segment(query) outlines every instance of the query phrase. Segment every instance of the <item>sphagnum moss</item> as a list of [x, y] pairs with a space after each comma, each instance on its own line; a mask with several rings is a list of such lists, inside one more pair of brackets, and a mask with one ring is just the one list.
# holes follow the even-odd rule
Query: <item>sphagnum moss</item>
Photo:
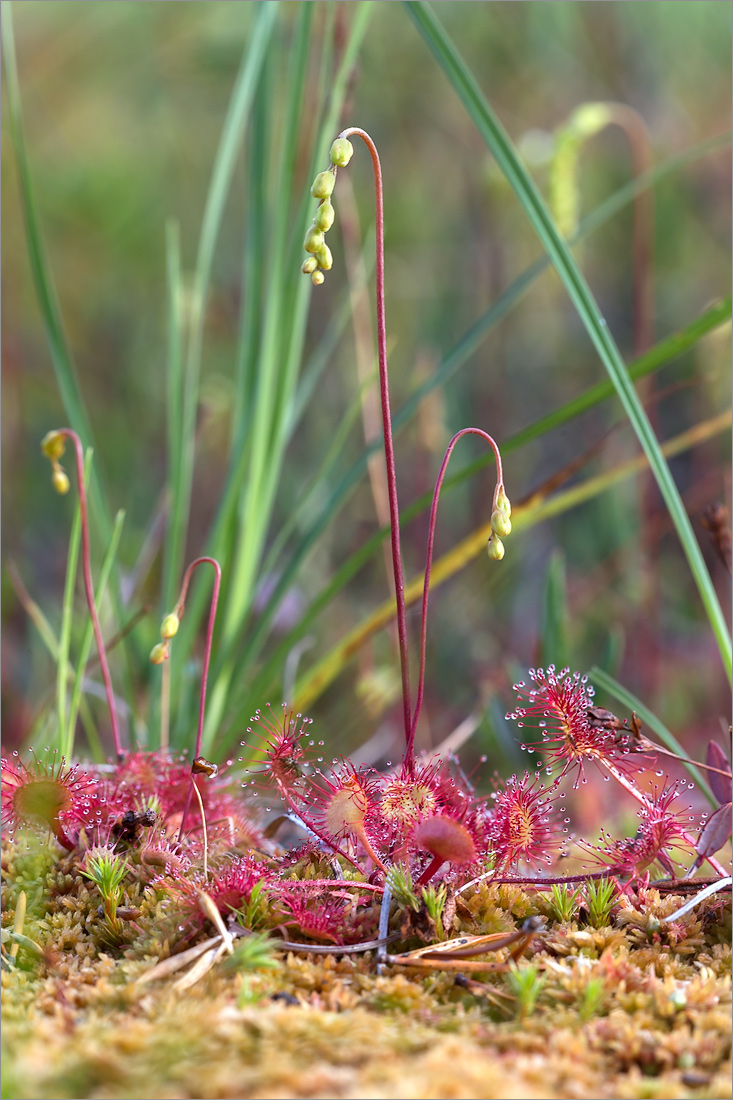
[[[729, 1097], [731, 917], [719, 894], [672, 924], [663, 923], [680, 905], [681, 897], [650, 888], [622, 898], [610, 924], [594, 928], [582, 917], [561, 923], [551, 917], [552, 899], [516, 886], [476, 885], [452, 916], [453, 936], [510, 930], [530, 909], [547, 913], [547, 925], [511, 978], [499, 972], [469, 977], [412, 971], [376, 973], [371, 956], [304, 955], [280, 950], [275, 968], [241, 973], [220, 967], [177, 997], [167, 981], [135, 986], [151, 961], [101, 947], [94, 888], [71, 855], [50, 864], [18, 848], [17, 842], [3, 847], [3, 929], [12, 927], [18, 893], [10, 876], [33, 861], [39, 877], [25, 932], [43, 951], [40, 959], [21, 948], [17, 966], [2, 973], [5, 1096], [24, 1097], [379, 1097]], [[175, 950], [175, 930], [165, 946], [153, 934], [164, 912], [154, 890], [131, 892], [140, 910], [138, 932], [156, 952]], [[532, 997], [518, 995], [534, 972]]]

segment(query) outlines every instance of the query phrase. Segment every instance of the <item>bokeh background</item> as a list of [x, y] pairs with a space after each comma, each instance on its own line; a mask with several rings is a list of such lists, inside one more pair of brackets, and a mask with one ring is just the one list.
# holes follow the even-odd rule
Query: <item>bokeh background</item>
[[[118, 556], [120, 605], [104, 609], [108, 637], [142, 608], [150, 609], [113, 658], [113, 672], [125, 686], [130, 736], [154, 745], [160, 672], [146, 661], [158, 629], [165, 521], [167, 364], [166, 221], [179, 223], [184, 287], [190, 284], [213, 165], [238, 67], [252, 38], [257, 3], [12, 2], [25, 138], [41, 227], [69, 345], [95, 437], [95, 457], [111, 513], [127, 512]], [[632, 477], [589, 502], [510, 538], [502, 564], [474, 558], [432, 595], [423, 745], [437, 745], [471, 714], [477, 727], [465, 750], [467, 766], [481, 753], [504, 774], [525, 765], [512, 726], [502, 718], [515, 701], [510, 684], [531, 665], [567, 660], [575, 668], [604, 667], [655, 711], [694, 756], [713, 737], [726, 738], [729, 695], [719, 656], [680, 548], [657, 493]], [[482, 314], [542, 252], [530, 224], [402, 4], [373, 4], [338, 123], [365, 126], [379, 145], [385, 176], [387, 313], [393, 406], [398, 411]], [[731, 6], [702, 0], [646, 4], [539, 2], [434, 3], [434, 7], [546, 195], [555, 133], [579, 105], [591, 101], [623, 102], [643, 116], [656, 165], [730, 128]], [[55, 667], [19, 596], [18, 579], [58, 631], [73, 497], [55, 497], [38, 441], [66, 420], [33, 283], [6, 95], [3, 102], [2, 185], [3, 726], [10, 746], [52, 734]], [[361, 4], [312, 3], [312, 24], [289, 224], [273, 224], [268, 197], [288, 103], [292, 40], [302, 4], [279, 4], [265, 64], [270, 124], [264, 151], [247, 132], [240, 143], [214, 257], [206, 312], [187, 558], [204, 551], [229, 468], [237, 356], [252, 267], [270, 274], [272, 240], [282, 232], [296, 257], [314, 205], [297, 205], [308, 192], [320, 66], [335, 67]], [[606, 376], [557, 276], [547, 270], [445, 384], [432, 392], [396, 438], [400, 501], [405, 506], [431, 488], [447, 441], [464, 424], [481, 426], [502, 442]], [[305, 514], [296, 513], [282, 561], [365, 444], [359, 410], [328, 473], [317, 473], [358, 392], [357, 345], [368, 373], [373, 368], [372, 309], [356, 292], [357, 336], [348, 311], [361, 245], [374, 230], [369, 159], [360, 147], [336, 186], [333, 270], [310, 297], [302, 355], [303, 371], [321, 355], [324, 369], [285, 452], [260, 562], [314, 479], [318, 482]], [[269, 686], [254, 676], [339, 568], [376, 530], [381, 474], [363, 477], [296, 571], [253, 670], [230, 684], [223, 712], [224, 754], [234, 751], [253, 707], [279, 703], [283, 676], [303, 675], [390, 594], [384, 556], [378, 551], [316, 616], [299, 648], [277, 662]], [[730, 289], [730, 149], [724, 144], [665, 175], [654, 188], [654, 339], [682, 329]], [[395, 637], [385, 629], [372, 635], [309, 710], [330, 753], [353, 752], [367, 743], [365, 757], [377, 763], [400, 752]], [[639, 451], [614, 398], [507, 455], [505, 477], [511, 499], [520, 500], [609, 435], [563, 487], [614, 467]], [[730, 325], [721, 325], [657, 372], [650, 396], [659, 438], [666, 439], [730, 407]], [[576, 254], [624, 355], [631, 358], [632, 207], [628, 204], [576, 248]], [[729, 503], [730, 439], [725, 431], [671, 461], [723, 605], [729, 607], [729, 577], [700, 520], [706, 506]], [[630, 157], [624, 133], [610, 127], [581, 152], [578, 198], [586, 214], [630, 180]], [[438, 518], [437, 553], [443, 553], [487, 519], [494, 479], [488, 467], [445, 495]], [[188, 744], [194, 724], [199, 636], [173, 695], [174, 743]], [[406, 575], [413, 578], [423, 567], [427, 525], [424, 511], [403, 530]], [[280, 565], [263, 574], [232, 651], [244, 645]], [[90, 708], [105, 740], [109, 734], [90, 668]], [[482, 452], [470, 440], [455, 456], [455, 470]], [[414, 604], [408, 617], [415, 651], [420, 607]], [[79, 598], [71, 653], [85, 623]], [[263, 193], [252, 194], [260, 156]], [[101, 557], [99, 531], [92, 531], [95, 565]], [[252, 224], [260, 230], [253, 261]]]

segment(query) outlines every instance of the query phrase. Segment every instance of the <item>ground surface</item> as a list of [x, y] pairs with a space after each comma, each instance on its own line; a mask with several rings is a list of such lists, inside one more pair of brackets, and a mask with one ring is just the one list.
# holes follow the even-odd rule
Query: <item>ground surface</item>
[[[135, 982], [156, 960], [154, 937], [123, 954], [105, 949], [95, 928], [92, 888], [51, 867], [43, 904], [31, 897], [25, 931], [43, 948], [42, 960], [21, 949], [14, 968], [3, 971], [3, 1096], [9, 1098], [344, 1098], [663, 1098], [730, 1097], [730, 900], [721, 893], [671, 925], [662, 921], [685, 899], [653, 889], [617, 902], [605, 927], [593, 928], [582, 908], [573, 921], [558, 922], [546, 895], [524, 893], [516, 887], [482, 887], [470, 895], [451, 933], [484, 934], [511, 928], [533, 913], [544, 917], [547, 928], [536, 937], [515, 978], [503, 972], [472, 973], [467, 984], [453, 973], [425, 973], [388, 967], [378, 976], [372, 954], [341, 958], [278, 952], [276, 969], [233, 973], [221, 963], [187, 990], [172, 988], [179, 975], [141, 985]], [[12, 926], [14, 901], [23, 880], [5, 854], [3, 927]], [[536, 1001], [519, 991], [517, 979], [534, 970]], [[160, 910], [143, 901], [141, 924], [153, 930]], [[498, 952], [487, 956], [487, 967], [507, 957]], [[176, 947], [158, 943], [158, 956]], [[213, 930], [202, 926], [201, 939]]]

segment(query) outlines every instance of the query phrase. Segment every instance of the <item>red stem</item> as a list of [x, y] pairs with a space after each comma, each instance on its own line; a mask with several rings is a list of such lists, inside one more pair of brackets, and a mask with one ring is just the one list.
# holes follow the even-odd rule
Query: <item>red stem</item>
[[[196, 567], [205, 563], [211, 564], [215, 571], [214, 585], [212, 594], [205, 647], [201, 684], [198, 727], [194, 755], [194, 761], [201, 753], [207, 684], [215, 621], [221, 581], [221, 567], [216, 559], [204, 556], [193, 561], [187, 568], [182, 584], [180, 595], [174, 611], [178, 618], [182, 618], [185, 607], [185, 601], [191, 577]], [[186, 818], [194, 788], [191, 786], [184, 806], [179, 834], [179, 842], [182, 836]], [[192, 774], [191, 783], [193, 785], [194, 779]]]
[[58, 431], [58, 435], [70, 439], [75, 448], [81, 522], [83, 575], [87, 602], [94, 632], [110, 715], [116, 755], [119, 761], [123, 757], [115, 706], [115, 702], [104, 642], [95, 603], [91, 572], [87, 501], [84, 480], [84, 456], [80, 438], [73, 430], [65, 428]]
[[400, 543], [399, 513], [389, 397], [386, 343], [384, 276], [384, 220], [382, 174], [377, 150], [370, 136], [363, 130], [357, 127], [349, 127], [338, 134], [339, 138], [360, 137], [368, 147], [373, 164], [375, 183], [376, 231], [376, 293], [378, 350], [381, 404], [390, 514], [392, 556], [394, 576], [402, 683], [403, 710], [406, 746], [406, 760], [411, 760], [411, 708], [408, 647], [403, 572]]
[[419, 673], [417, 695], [414, 715], [412, 719], [405, 756], [406, 765], [411, 769], [411, 763], [414, 758], [414, 740], [424, 693], [428, 602], [438, 502], [443, 481], [452, 452], [459, 439], [466, 434], [477, 434], [488, 442], [493, 450], [497, 466], [497, 482], [494, 492], [492, 512], [495, 506], [498, 494], [503, 487], [503, 474], [501, 456], [497, 445], [493, 438], [481, 429], [469, 427], [461, 430], [451, 439], [443, 459], [435, 486], [432, 502], [429, 527], [423, 592], [421, 625]]

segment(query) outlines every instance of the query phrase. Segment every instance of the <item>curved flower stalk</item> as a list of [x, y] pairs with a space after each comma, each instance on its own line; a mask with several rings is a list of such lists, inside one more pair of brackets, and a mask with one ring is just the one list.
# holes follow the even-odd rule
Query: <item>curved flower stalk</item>
[[118, 760], [123, 758], [114, 695], [104, 642], [97, 612], [91, 573], [90, 545], [87, 500], [84, 479], [84, 457], [81, 441], [77, 433], [70, 429], [64, 428], [48, 432], [41, 444], [42, 451], [52, 464], [52, 479], [55, 490], [62, 495], [68, 492], [70, 485], [68, 476], [60, 464], [60, 460], [64, 453], [67, 439], [71, 440], [75, 449], [76, 467], [80, 509], [82, 542], [82, 559], [85, 593], [94, 632], [110, 717], [115, 750]]
[[177, 633], [184, 613], [186, 596], [193, 573], [197, 567], [203, 564], [210, 564], [214, 569], [215, 575], [210, 607], [202, 671], [198, 724], [191, 778], [191, 785], [183, 810], [178, 840], [182, 837], [191, 800], [195, 792], [201, 809], [202, 825], [205, 831], [205, 822], [203, 806], [197, 787], [194, 792], [196, 774], [205, 774], [212, 777], [216, 775], [218, 769], [203, 758], [201, 754], [208, 676], [215, 622], [221, 582], [221, 568], [217, 560], [211, 557], [203, 556], [194, 560], [188, 567], [184, 576], [179, 597], [173, 611], [163, 617], [161, 625], [161, 642], [154, 647], [150, 655], [151, 663], [161, 664], [170, 658], [170, 641]]
[[331, 252], [325, 242], [325, 235], [333, 224], [335, 215], [331, 200], [339, 167], [346, 167], [354, 153], [350, 137], [358, 137], [366, 144], [372, 160], [375, 184], [376, 230], [376, 292], [379, 378], [390, 517], [391, 539], [402, 684], [405, 745], [404, 761], [409, 773], [414, 771], [414, 738], [422, 702], [424, 687], [427, 606], [437, 503], [447, 464], [455, 444], [463, 434], [480, 434], [493, 448], [497, 464], [497, 478], [492, 511], [492, 533], [488, 548], [490, 559], [501, 560], [504, 550], [501, 538], [509, 533], [511, 506], [504, 490], [501, 457], [495, 441], [481, 429], [467, 428], [456, 434], [449, 444], [436, 484], [431, 515], [423, 603], [418, 694], [414, 715], [412, 711], [403, 570], [400, 541], [399, 511], [389, 395], [386, 341], [384, 274], [384, 215], [382, 173], [378, 152], [372, 138], [359, 127], [348, 127], [339, 134], [331, 146], [329, 168], [317, 175], [311, 189], [312, 196], [321, 200], [313, 222], [306, 234], [304, 247], [309, 256], [302, 266], [303, 273], [310, 275], [314, 285], [321, 285], [332, 266]]
[[393, 569], [394, 573], [403, 701], [403, 715], [406, 745], [410, 742], [411, 713], [410, 680], [403, 570], [400, 542], [399, 511], [389, 395], [387, 362], [384, 275], [384, 219], [382, 174], [378, 152], [372, 139], [365, 131], [357, 127], [349, 127], [340, 133], [331, 148], [331, 167], [317, 176], [312, 188], [312, 194], [322, 200], [313, 225], [306, 235], [305, 249], [313, 255], [303, 265], [304, 273], [310, 274], [315, 286], [324, 281], [323, 271], [331, 269], [332, 261], [330, 251], [324, 241], [324, 234], [333, 222], [333, 208], [330, 202], [338, 167], [345, 167], [354, 152], [349, 137], [357, 136], [366, 144], [372, 159], [375, 184], [376, 226], [376, 292], [378, 351], [381, 406], [387, 474]]
[[493, 560], [501, 560], [505, 554], [502, 539], [511, 532], [511, 506], [504, 488], [502, 462], [498, 446], [493, 438], [482, 429], [469, 427], [461, 430], [452, 438], [445, 453], [435, 486], [430, 515], [422, 605], [419, 673], [417, 695], [406, 750], [406, 761], [411, 762], [414, 757], [414, 740], [424, 693], [428, 601], [438, 501], [449, 460], [459, 439], [468, 434], [478, 435], [488, 442], [494, 453], [497, 469], [497, 481], [494, 491], [491, 516], [492, 532], [487, 548], [489, 557]]

